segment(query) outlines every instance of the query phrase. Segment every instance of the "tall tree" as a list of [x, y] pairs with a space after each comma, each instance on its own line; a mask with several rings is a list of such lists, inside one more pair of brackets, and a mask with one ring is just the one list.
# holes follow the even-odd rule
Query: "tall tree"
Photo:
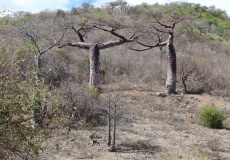
[[168, 29], [170, 30], [166, 31], [154, 25], [153, 27], [156, 31], [164, 33], [168, 33], [168, 39], [164, 42], [160, 42], [161, 41], [158, 37], [159, 41], [159, 42], [155, 44], [153, 45], [147, 45], [143, 43], [139, 42], [137, 43], [139, 44], [145, 47], [146, 48], [140, 49], [136, 49], [132, 48], [133, 50], [138, 51], [144, 51], [157, 47], [167, 46], [167, 48], [166, 52], [168, 61], [167, 64], [167, 73], [166, 86], [166, 90], [168, 94], [172, 94], [176, 93], [176, 72], [177, 74], [176, 67], [176, 54], [173, 42], [174, 40], [174, 29], [177, 23], [181, 22], [183, 19], [183, 18], [176, 20], [175, 20], [172, 25], [166, 25], [162, 23], [159, 21], [157, 21], [158, 26]]
[[[76, 47], [84, 49], [89, 50], [90, 70], [89, 85], [99, 89], [100, 85], [100, 61], [99, 63], [100, 57], [100, 50], [120, 45], [127, 43], [134, 42], [134, 40], [138, 38], [135, 33], [129, 38], [127, 38], [124, 36], [118, 33], [118, 30], [121, 30], [127, 28], [128, 26], [123, 25], [116, 23], [112, 25], [105, 22], [98, 23], [86, 24], [88, 22], [86, 21], [78, 28], [77, 28], [73, 25], [72, 25], [66, 28], [73, 29], [79, 38], [80, 42], [70, 42], [64, 43], [59, 45], [59, 49], [60, 48], [67, 46]], [[119, 38], [118, 39], [105, 42], [86, 42], [85, 38], [85, 34], [90, 31], [94, 31], [93, 30], [99, 31], [98, 30], [108, 33], [109, 33], [115, 37]], [[95, 37], [95, 34], [90, 35]]]

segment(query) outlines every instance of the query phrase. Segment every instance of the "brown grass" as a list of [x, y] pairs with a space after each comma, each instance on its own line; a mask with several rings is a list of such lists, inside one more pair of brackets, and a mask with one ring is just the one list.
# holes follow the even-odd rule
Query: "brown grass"
[[[215, 130], [203, 127], [196, 123], [197, 117], [197, 111], [202, 104], [207, 102], [214, 103], [220, 108], [224, 108], [230, 111], [229, 102], [222, 98], [212, 97], [206, 94], [200, 95], [175, 95], [164, 97], [155, 96], [155, 91], [145, 91], [144, 89], [140, 91], [136, 90], [118, 91], [114, 91], [118, 99], [125, 102], [124, 109], [125, 113], [123, 118], [118, 125], [117, 132], [117, 152], [113, 153], [109, 152], [106, 143], [107, 137], [106, 126], [102, 126], [82, 129], [73, 129], [70, 131], [69, 138], [65, 134], [57, 135], [58, 130], [54, 132], [53, 137], [46, 143], [46, 147], [44, 151], [41, 155], [44, 159], [95, 159], [99, 160], [110, 159], [137, 159], [135, 160], [144, 159], [168, 160], [189, 159], [203, 159], [214, 160], [215, 158], [226, 159], [230, 158], [230, 148], [228, 140], [229, 138], [229, 130], [225, 129], [219, 130]], [[88, 135], [94, 133], [102, 137], [98, 140], [101, 145], [91, 147]], [[101, 97], [105, 97], [112, 92], [106, 91], [101, 94]], [[55, 144], [59, 144], [58, 154], [55, 148]]]

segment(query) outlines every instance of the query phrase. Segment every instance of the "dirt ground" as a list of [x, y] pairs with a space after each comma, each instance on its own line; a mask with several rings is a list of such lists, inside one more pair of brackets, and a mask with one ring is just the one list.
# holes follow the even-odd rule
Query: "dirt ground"
[[[94, 127], [89, 129], [83, 128], [74, 128], [68, 133], [68, 129], [57, 129], [53, 132], [52, 136], [44, 145], [44, 150], [40, 155], [40, 160], [77, 160], [82, 159], [89, 160], [89, 159], [102, 160], [162, 160], [230, 160], [230, 129], [212, 129], [201, 126], [197, 124], [197, 118], [199, 107], [205, 104], [210, 104], [214, 105], [221, 110], [225, 112], [226, 118], [225, 123], [229, 128], [230, 124], [230, 100], [228, 99], [215, 96], [211, 96], [207, 94], [179, 94], [165, 96], [158, 93], [164, 89], [161, 87], [156, 87], [148, 86], [143, 87], [135, 87], [125, 90], [113, 89], [113, 91], [106, 88], [100, 96], [105, 97], [110, 93], [115, 94], [123, 103], [123, 108], [125, 112], [124, 117], [117, 126], [117, 138], [116, 142], [117, 148], [117, 152], [108, 152], [107, 142], [106, 126]], [[91, 146], [91, 141], [88, 136], [93, 133], [99, 136], [100, 145]]]

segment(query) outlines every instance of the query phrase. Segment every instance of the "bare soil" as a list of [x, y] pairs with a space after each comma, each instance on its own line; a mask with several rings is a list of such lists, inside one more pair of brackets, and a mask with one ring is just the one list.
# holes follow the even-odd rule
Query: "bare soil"
[[[89, 128], [80, 127], [72, 128], [70, 132], [66, 129], [61, 128], [53, 130], [52, 137], [44, 143], [44, 150], [40, 155], [40, 160], [76, 160], [83, 159], [87, 160], [91, 159], [100, 160], [144, 160], [205, 160], [230, 160], [230, 131], [227, 126], [225, 129], [212, 129], [201, 126], [197, 123], [197, 119], [199, 108], [204, 104], [212, 104], [225, 112], [226, 116], [225, 125], [230, 127], [230, 100], [228, 99], [215, 96], [211, 96], [207, 94], [179, 94], [163, 96], [158, 92], [165, 89], [162, 87], [151, 86], [135, 87], [121, 90], [119, 88], [115, 89], [103, 89], [102, 97], [106, 97], [110, 93], [116, 94], [119, 99], [123, 101], [123, 108], [125, 113], [117, 128], [117, 152], [108, 152], [107, 141], [106, 126], [101, 126]], [[91, 146], [91, 141], [88, 136], [94, 132], [99, 138], [100, 145]]]

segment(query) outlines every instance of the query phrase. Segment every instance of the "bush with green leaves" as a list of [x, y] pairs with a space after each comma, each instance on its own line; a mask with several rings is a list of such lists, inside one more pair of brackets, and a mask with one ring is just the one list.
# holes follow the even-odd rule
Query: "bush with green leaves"
[[[33, 74], [29, 75], [25, 77], [22, 76], [22, 71], [20, 67], [20, 62], [17, 64], [8, 63], [7, 61], [1, 61], [0, 64], [0, 129], [0, 159], [31, 159], [36, 157], [41, 149], [40, 145], [42, 140], [47, 136], [46, 127], [40, 128], [32, 128], [32, 122], [33, 116], [32, 112], [35, 108], [38, 100], [40, 101], [43, 107], [47, 106], [50, 100], [51, 95], [44, 83], [34, 78]], [[45, 115], [41, 115], [44, 119], [44, 123], [48, 125], [48, 118], [45, 117]]]
[[218, 110], [215, 106], [209, 105], [205, 105], [201, 107], [198, 120], [199, 124], [203, 125], [204, 126], [217, 129], [220, 129], [224, 127], [223, 120], [224, 122], [225, 117], [223, 112]]

